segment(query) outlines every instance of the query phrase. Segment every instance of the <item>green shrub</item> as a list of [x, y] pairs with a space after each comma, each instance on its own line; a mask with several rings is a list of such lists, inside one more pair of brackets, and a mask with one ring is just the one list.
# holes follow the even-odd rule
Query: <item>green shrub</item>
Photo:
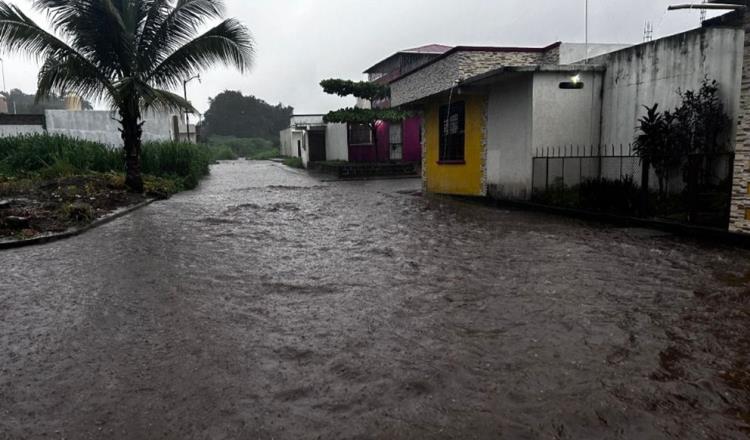
[[236, 157], [243, 157], [250, 160], [265, 160], [278, 157], [280, 156], [280, 151], [277, 145], [267, 139], [257, 138], [241, 138], [229, 136], [213, 136], [209, 138], [207, 143], [210, 148], [219, 150], [225, 148], [230, 149]]
[[[103, 144], [63, 136], [42, 134], [0, 138], [0, 176], [55, 178], [94, 172], [99, 173], [123, 173], [125, 167], [122, 149], [109, 147]], [[201, 179], [208, 174], [211, 161], [209, 149], [204, 145], [169, 142], [152, 142], [143, 144], [142, 155], [142, 173], [146, 175], [174, 180], [179, 189], [191, 189], [196, 187]]]
[[99, 143], [75, 139], [59, 135], [37, 134], [0, 138], [0, 174], [11, 176], [42, 172], [47, 168], [50, 175], [61, 174], [65, 175], [76, 172], [93, 171], [97, 172], [122, 171], [124, 167], [122, 152]]
[[211, 160], [209, 151], [206, 146], [186, 143], [168, 142], [151, 142], [143, 145], [142, 154], [142, 173], [158, 177], [177, 178], [183, 189], [194, 189], [203, 177], [209, 174]]
[[304, 168], [304, 166], [303, 162], [300, 158], [296, 157], [289, 157], [285, 159], [284, 160], [284, 164], [290, 167], [297, 168]]
[[226, 146], [218, 146], [216, 147], [210, 147], [210, 152], [211, 158], [213, 162], [220, 161], [231, 160], [235, 160], [239, 157], [234, 153], [232, 149]]

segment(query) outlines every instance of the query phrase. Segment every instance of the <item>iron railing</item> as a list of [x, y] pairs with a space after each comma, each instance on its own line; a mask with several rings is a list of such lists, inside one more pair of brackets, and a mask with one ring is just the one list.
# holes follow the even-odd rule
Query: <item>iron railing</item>
[[600, 211], [621, 215], [663, 219], [678, 222], [724, 228], [728, 227], [733, 172], [734, 154], [729, 152], [697, 154], [687, 154], [656, 158], [655, 162], [666, 163], [666, 166], [655, 167], [634, 154], [632, 144], [599, 146], [578, 146], [572, 145], [538, 149], [533, 159], [533, 200], [540, 203], [577, 209]]

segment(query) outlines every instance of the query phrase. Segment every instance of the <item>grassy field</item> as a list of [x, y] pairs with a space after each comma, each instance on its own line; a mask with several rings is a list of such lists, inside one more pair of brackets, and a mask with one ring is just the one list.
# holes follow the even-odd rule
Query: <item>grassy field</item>
[[[0, 138], [0, 176], [5, 178], [50, 179], [93, 173], [123, 173], [125, 168], [122, 149], [113, 149], [100, 143], [85, 141], [57, 135], [32, 135], [14, 137]], [[142, 153], [142, 172], [147, 176], [166, 179], [172, 182], [177, 190], [195, 189], [201, 179], [209, 173], [210, 153], [206, 146], [168, 142], [144, 143]]]
[[242, 138], [227, 136], [213, 136], [208, 139], [207, 144], [213, 160], [234, 160], [240, 158], [244, 158], [250, 160], [266, 160], [280, 157], [280, 152], [279, 147], [272, 142], [266, 139], [256, 138]]
[[62, 232], [72, 227], [83, 225], [120, 208], [133, 205], [152, 197], [167, 198], [178, 192], [195, 188], [209, 172], [211, 154], [207, 146], [166, 142], [144, 144], [142, 152], [142, 169], [144, 176], [145, 194], [130, 194], [125, 185], [123, 151], [100, 144], [61, 136], [35, 135], [4, 138], [0, 138], [0, 239], [29, 238], [48, 233]]

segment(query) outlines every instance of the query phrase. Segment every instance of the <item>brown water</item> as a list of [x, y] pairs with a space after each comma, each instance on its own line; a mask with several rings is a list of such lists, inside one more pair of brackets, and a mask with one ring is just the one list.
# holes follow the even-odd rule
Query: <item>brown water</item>
[[201, 189], [154, 205], [77, 238], [44, 246], [0, 253], [0, 438], [255, 439], [377, 438], [382, 439], [744, 439], [750, 437], [750, 252], [698, 243], [641, 230], [614, 228], [528, 212], [499, 210], [445, 199], [418, 197], [419, 180], [325, 183], [267, 162], [236, 162], [217, 166]]

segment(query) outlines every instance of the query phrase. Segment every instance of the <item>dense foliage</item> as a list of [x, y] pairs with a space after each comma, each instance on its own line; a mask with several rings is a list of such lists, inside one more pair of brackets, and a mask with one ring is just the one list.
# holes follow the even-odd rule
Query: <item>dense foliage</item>
[[[0, 92], [3, 95], [7, 98], [8, 108], [10, 113], [27, 114], [44, 114], [44, 110], [58, 110], [65, 109], [65, 100], [63, 96], [52, 94], [37, 101], [36, 96], [26, 94], [18, 89], [13, 89], [9, 92]], [[88, 101], [82, 99], [82, 110], [92, 110], [94, 106]]]
[[[35, 177], [49, 178], [96, 172], [120, 172], [124, 170], [123, 154], [121, 150], [111, 148], [102, 144], [58, 135], [29, 135], [23, 136], [0, 138], [0, 176], [13, 177]], [[201, 178], [209, 173], [210, 156], [206, 146], [168, 142], [154, 142], [143, 144], [143, 172], [148, 175], [173, 179], [177, 184], [179, 189], [190, 189], [197, 186]]]
[[242, 138], [261, 138], [278, 142], [279, 132], [288, 128], [293, 111], [292, 107], [283, 106], [282, 104], [274, 105], [269, 104], [264, 101], [253, 96], [244, 96], [240, 91], [225, 91], [210, 100], [210, 109], [206, 112], [202, 129], [205, 136], [230, 136]]
[[0, 48], [10, 52], [30, 54], [42, 63], [38, 79], [37, 98], [54, 94], [74, 93], [85, 98], [105, 101], [118, 111], [124, 144], [126, 169], [126, 184], [133, 192], [142, 192], [141, 162], [142, 112], [147, 109], [180, 111], [193, 108], [191, 104], [171, 91], [182, 85], [183, 80], [191, 77], [203, 69], [218, 63], [233, 66], [244, 72], [250, 65], [253, 57], [253, 43], [248, 31], [241, 23], [233, 19], [222, 20], [210, 27], [211, 21], [222, 19], [225, 8], [222, 0], [35, 0], [32, 6], [50, 19], [52, 34], [15, 6], [0, 0]]
[[320, 84], [325, 93], [336, 95], [343, 97], [350, 96], [371, 101], [387, 98], [391, 95], [389, 87], [379, 84], [365, 81], [355, 82], [350, 80], [334, 79], [322, 80]]
[[[216, 160], [229, 160], [241, 157], [250, 160], [265, 160], [280, 157], [280, 150], [276, 143], [263, 138], [241, 138], [229, 136], [213, 136], [209, 138], [207, 143], [214, 155]], [[226, 152], [231, 152], [231, 155]]]
[[653, 167], [659, 181], [660, 194], [664, 193], [671, 172], [687, 164], [685, 157], [691, 154], [714, 154], [726, 152], [729, 147], [729, 137], [731, 122], [724, 109], [723, 104], [718, 94], [719, 90], [717, 81], [705, 78], [697, 92], [692, 91], [678, 92], [682, 100], [681, 105], [672, 111], [659, 111], [658, 104], [646, 108], [646, 114], [639, 119], [638, 131], [634, 144], [634, 150], [646, 163]]
[[[376, 106], [372, 108], [346, 108], [329, 112], [324, 118], [325, 123], [336, 123], [359, 124], [369, 127], [373, 141], [377, 162], [377, 147], [378, 141], [377, 124], [381, 121], [397, 122], [409, 117], [409, 113], [396, 108], [381, 108]], [[320, 84], [326, 93], [344, 97], [351, 96], [373, 102], [390, 97], [390, 89], [386, 86], [379, 84], [363, 81], [359, 82], [337, 79], [322, 80]]]

